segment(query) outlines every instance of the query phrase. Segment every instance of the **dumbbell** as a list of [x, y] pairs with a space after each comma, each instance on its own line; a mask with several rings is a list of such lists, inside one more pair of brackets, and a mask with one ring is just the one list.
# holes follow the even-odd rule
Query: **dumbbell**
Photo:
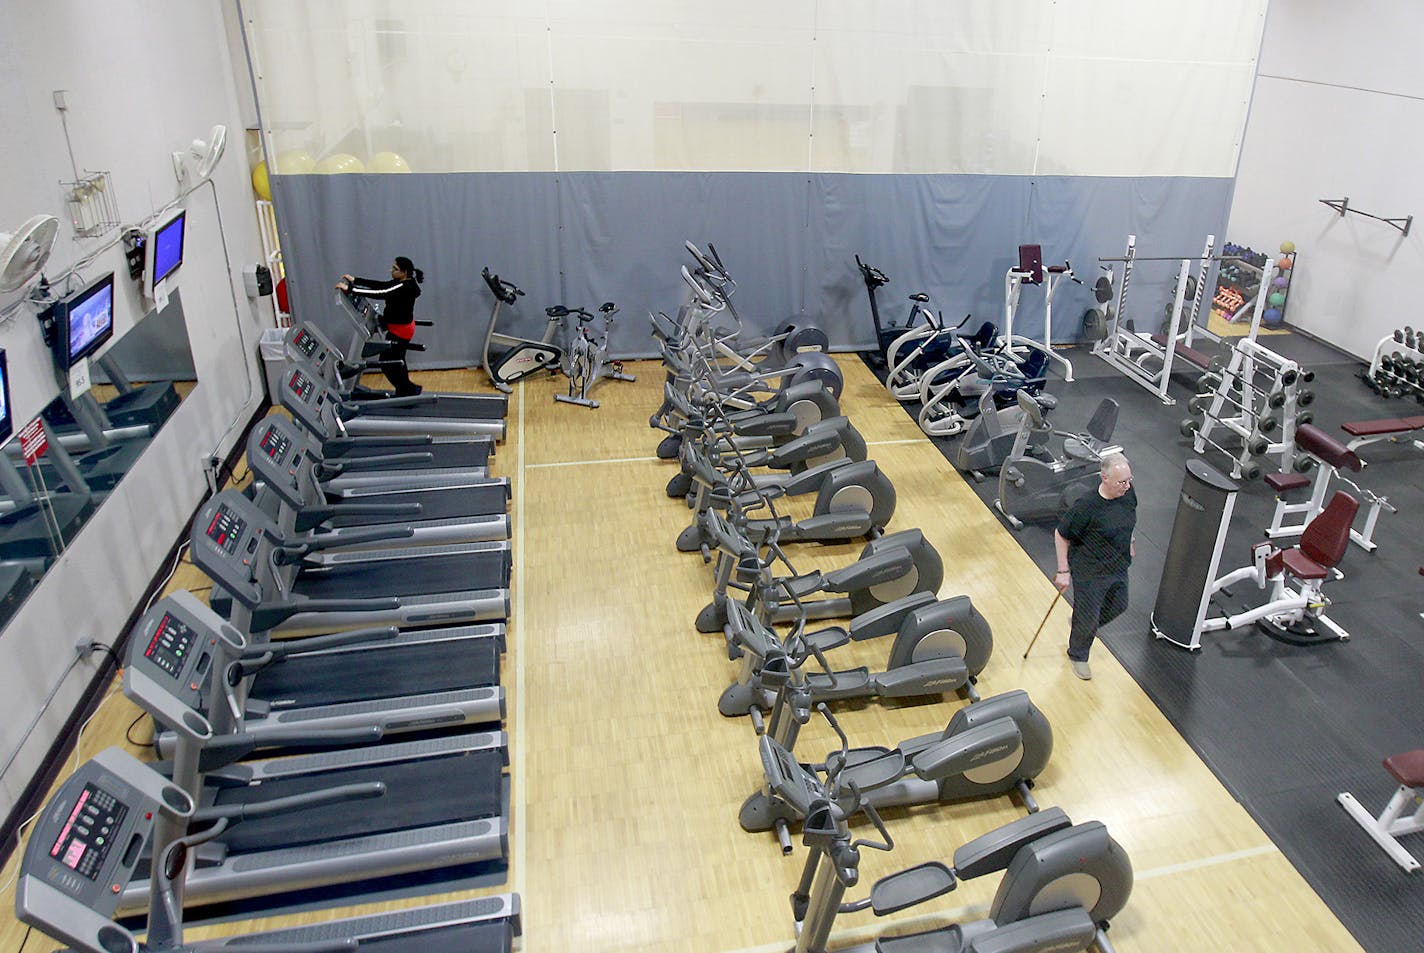
[[1312, 456], [1303, 454], [1298, 456], [1293, 460], [1292, 469], [1297, 473], [1303, 474], [1309, 472], [1315, 468], [1317, 464], [1316, 458]]
[[1179, 431], [1185, 436], [1197, 439], [1230, 457], [1235, 461], [1235, 468], [1239, 470], [1244, 478], [1250, 480], [1259, 479], [1264, 470], [1254, 459], [1243, 462], [1236, 459], [1236, 452], [1226, 448], [1209, 437], [1200, 433], [1201, 422], [1193, 418], [1186, 418], [1179, 425]]
[[[1190, 399], [1188, 403], [1190, 410], [1194, 413], [1206, 413], [1216, 397], [1221, 397], [1223, 402], [1244, 412], [1248, 410], [1241, 401], [1236, 398], [1232, 392], [1213, 391], [1209, 393], [1199, 394]], [[1266, 401], [1267, 407], [1272, 410], [1282, 408], [1285, 403], [1285, 395], [1279, 391], [1268, 395]], [[1266, 417], [1270, 416], [1270, 412], [1261, 412], [1261, 416]], [[1257, 408], [1249, 408], [1253, 412], [1257, 412]]]
[[1312, 412], [1306, 411], [1297, 414], [1295, 418], [1295, 427], [1298, 428], [1308, 423], [1312, 423], [1314, 418]]

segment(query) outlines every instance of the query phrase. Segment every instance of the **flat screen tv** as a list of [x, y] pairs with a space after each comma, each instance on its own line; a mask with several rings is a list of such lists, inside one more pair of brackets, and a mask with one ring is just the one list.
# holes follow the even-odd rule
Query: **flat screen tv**
[[55, 342], [56, 360], [66, 372], [82, 359], [92, 356], [112, 337], [114, 329], [114, 274], [110, 272], [77, 293], [63, 300], [56, 309]]
[[166, 293], [175, 282], [175, 276], [183, 261], [186, 223], [186, 210], [178, 209], [169, 213], [158, 221], [145, 237], [144, 293], [151, 299], [157, 300]]
[[8, 368], [4, 351], [0, 349], [0, 444], [8, 439], [13, 433], [13, 418], [11, 408], [11, 398], [8, 377]]

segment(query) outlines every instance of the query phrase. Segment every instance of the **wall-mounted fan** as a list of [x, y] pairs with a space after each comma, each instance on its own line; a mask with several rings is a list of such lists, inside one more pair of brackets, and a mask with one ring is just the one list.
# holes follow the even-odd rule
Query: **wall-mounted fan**
[[8, 292], [20, 289], [37, 276], [51, 253], [58, 232], [59, 222], [55, 216], [41, 214], [35, 216], [23, 224], [18, 231], [11, 233], [0, 232], [0, 291]]
[[219, 124], [212, 127], [206, 140], [194, 139], [186, 151], [177, 151], [172, 154], [174, 170], [180, 185], [199, 184], [210, 176], [225, 149], [226, 133], [226, 125]]

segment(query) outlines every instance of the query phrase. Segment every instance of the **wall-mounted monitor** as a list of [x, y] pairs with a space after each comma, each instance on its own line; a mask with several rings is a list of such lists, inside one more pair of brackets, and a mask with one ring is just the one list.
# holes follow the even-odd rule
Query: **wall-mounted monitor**
[[8, 367], [4, 350], [0, 348], [0, 443], [9, 439], [14, 430], [11, 406], [11, 398], [8, 374]]
[[56, 362], [66, 372], [82, 359], [92, 356], [112, 337], [114, 329], [114, 273], [110, 272], [78, 292], [65, 298], [54, 307], [55, 330], [54, 347]]
[[146, 234], [144, 241], [144, 266], [143, 289], [145, 296], [155, 301], [164, 301], [176, 280], [176, 274], [183, 261], [186, 224], [186, 210], [177, 209], [164, 214]]

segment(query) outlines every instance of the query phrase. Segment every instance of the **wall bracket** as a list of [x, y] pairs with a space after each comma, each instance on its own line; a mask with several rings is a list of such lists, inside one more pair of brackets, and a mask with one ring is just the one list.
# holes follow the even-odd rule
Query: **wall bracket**
[[1339, 213], [1341, 217], [1350, 212], [1384, 222], [1399, 230], [1405, 237], [1409, 234], [1412, 224], [1413, 216], [1389, 218], [1376, 215], [1349, 207], [1349, 197], [1338, 199], [1319, 199], [1320, 203], [1326, 205]]

